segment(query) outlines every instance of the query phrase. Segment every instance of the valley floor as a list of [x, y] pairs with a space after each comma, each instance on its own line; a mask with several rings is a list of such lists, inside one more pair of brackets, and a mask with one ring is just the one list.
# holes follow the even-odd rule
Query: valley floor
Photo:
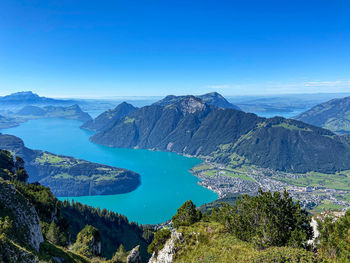
[[350, 208], [350, 171], [344, 171], [333, 174], [327, 174], [312, 172], [304, 174], [297, 174], [284, 172], [252, 166], [231, 167], [209, 161], [206, 161], [201, 164], [191, 169], [191, 172], [200, 179], [199, 184], [217, 193], [220, 199], [232, 194], [255, 193], [260, 188], [264, 191], [277, 191], [282, 192], [285, 188], [295, 200], [299, 200], [304, 207], [315, 213], [321, 212], [325, 210], [346, 210]]

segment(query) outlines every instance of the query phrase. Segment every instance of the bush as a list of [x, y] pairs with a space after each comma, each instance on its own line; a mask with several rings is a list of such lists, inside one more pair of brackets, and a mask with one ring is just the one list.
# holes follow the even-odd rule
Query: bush
[[251, 196], [245, 195], [238, 199], [234, 207], [227, 205], [222, 205], [220, 209], [214, 209], [211, 216], [212, 220], [223, 223], [228, 231], [232, 232], [235, 236], [244, 241], [253, 242], [256, 248], [262, 249], [273, 246], [305, 247], [306, 241], [312, 238], [313, 232], [310, 223], [311, 218], [305, 210], [301, 209], [299, 202], [294, 202], [285, 190], [283, 197], [278, 191], [271, 195], [271, 192], [262, 192], [260, 189], [258, 196]]
[[166, 242], [171, 236], [171, 231], [168, 229], [163, 229], [159, 231], [154, 235], [154, 237], [153, 242], [149, 245], [148, 250], [148, 251], [150, 254], [157, 253], [163, 248]]
[[333, 260], [339, 260], [339, 262], [350, 262], [350, 210], [348, 210], [344, 216], [336, 220], [336, 219], [330, 216], [325, 217], [323, 221], [318, 219], [318, 229], [320, 234], [318, 238], [319, 243], [319, 247], [318, 252], [322, 255], [326, 256]]

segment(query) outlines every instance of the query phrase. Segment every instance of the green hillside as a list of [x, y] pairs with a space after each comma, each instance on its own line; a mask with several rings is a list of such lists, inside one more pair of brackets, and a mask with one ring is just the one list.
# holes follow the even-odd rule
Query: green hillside
[[295, 119], [317, 126], [325, 128], [337, 133], [345, 133], [345, 134], [350, 132], [350, 97], [347, 97], [339, 99], [334, 99], [324, 103], [315, 106], [309, 110], [296, 116]]
[[218, 163], [233, 166], [245, 164], [284, 171], [301, 173], [312, 171], [329, 173], [350, 169], [350, 148], [349, 143], [331, 132], [299, 121], [286, 119], [279, 117], [267, 119], [258, 117], [254, 114], [246, 113], [232, 109], [224, 109], [204, 103], [201, 99], [191, 96], [186, 96], [180, 99], [170, 100], [170, 104], [158, 103], [138, 109], [118, 121], [113, 125], [94, 135], [91, 139], [94, 142], [114, 147], [141, 148], [169, 151], [210, 159]]

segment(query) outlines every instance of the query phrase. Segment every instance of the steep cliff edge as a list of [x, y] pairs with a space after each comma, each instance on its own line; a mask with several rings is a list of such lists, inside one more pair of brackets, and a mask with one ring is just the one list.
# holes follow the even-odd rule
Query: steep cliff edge
[[26, 198], [25, 198], [16, 190], [14, 186], [0, 178], [0, 207], [1, 233], [2, 231], [0, 246], [1, 246], [0, 253], [0, 258], [2, 262], [36, 262], [36, 258], [31, 251], [33, 250], [38, 252], [41, 244], [44, 240], [42, 235], [39, 217], [35, 209]]

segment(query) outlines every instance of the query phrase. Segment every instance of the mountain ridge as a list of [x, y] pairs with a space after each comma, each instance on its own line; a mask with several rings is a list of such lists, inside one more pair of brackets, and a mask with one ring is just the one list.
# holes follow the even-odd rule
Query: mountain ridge
[[[194, 96], [187, 96], [180, 98], [175, 98], [172, 103], [157, 103], [137, 109], [108, 128], [92, 136], [90, 141], [114, 147], [141, 148], [175, 152], [198, 157], [208, 157], [215, 161], [227, 165], [239, 165], [243, 163], [290, 172], [301, 172], [314, 171], [331, 172], [349, 169], [350, 149], [349, 144], [340, 139], [330, 131], [295, 120], [290, 120], [282, 118], [272, 118], [268, 119], [259, 117], [255, 114], [247, 113], [233, 109], [224, 109], [205, 103], [200, 99]], [[330, 150], [336, 157], [329, 157]]]
[[338, 133], [350, 133], [350, 96], [348, 97], [340, 98], [331, 100], [317, 105], [313, 107], [309, 110], [298, 115], [293, 118], [310, 124], [328, 129]]

